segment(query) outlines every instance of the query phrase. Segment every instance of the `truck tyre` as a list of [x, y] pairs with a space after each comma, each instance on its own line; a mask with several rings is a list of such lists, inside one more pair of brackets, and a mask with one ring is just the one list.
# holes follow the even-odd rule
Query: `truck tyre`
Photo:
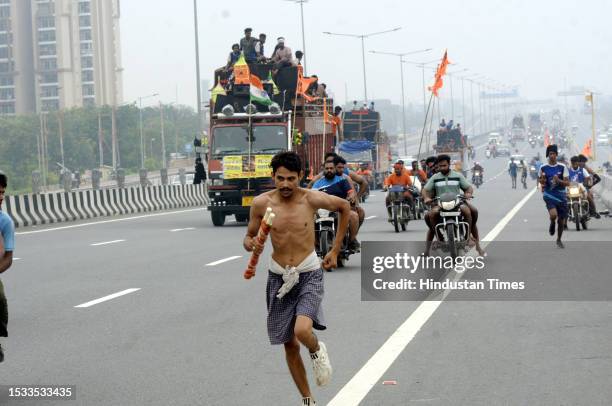
[[226, 217], [224, 213], [216, 211], [211, 211], [211, 218], [214, 225], [215, 226], [219, 227], [224, 225], [225, 221], [225, 217]]

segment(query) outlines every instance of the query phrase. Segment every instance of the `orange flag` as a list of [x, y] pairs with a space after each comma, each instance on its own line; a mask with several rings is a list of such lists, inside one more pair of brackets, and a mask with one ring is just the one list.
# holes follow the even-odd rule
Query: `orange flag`
[[298, 65], [298, 79], [297, 84], [296, 93], [300, 95], [305, 99], [310, 102], [314, 101], [315, 98], [306, 94], [308, 88], [317, 78], [309, 78], [303, 76], [303, 67], [300, 65]]
[[544, 146], [547, 147], [550, 145], [550, 136], [548, 130], [548, 129], [545, 130], [544, 141]]
[[441, 62], [438, 66], [437, 70], [435, 74], [435, 80], [434, 85], [427, 88], [436, 96], [438, 96], [438, 92], [443, 86], [443, 76], [446, 74], [447, 68], [450, 62], [448, 59], [447, 51], [445, 51], [444, 55]]
[[593, 157], [592, 148], [592, 139], [589, 139], [582, 150], [581, 154], [589, 158], [591, 158]]

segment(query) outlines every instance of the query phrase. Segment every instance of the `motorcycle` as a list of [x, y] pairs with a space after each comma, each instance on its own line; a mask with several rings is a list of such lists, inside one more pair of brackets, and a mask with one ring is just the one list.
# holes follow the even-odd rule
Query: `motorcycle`
[[[318, 209], [315, 218], [315, 251], [319, 257], [324, 258], [333, 246], [333, 242], [336, 236], [338, 221], [338, 212], [331, 212], [325, 209]], [[337, 264], [339, 268], [344, 267], [345, 263], [354, 252], [348, 248], [349, 236], [348, 229], [343, 239], [342, 246], [337, 258]]]
[[575, 223], [576, 231], [580, 231], [581, 225], [583, 230], [587, 230], [587, 223], [590, 219], [589, 208], [589, 203], [586, 197], [586, 191], [582, 185], [578, 183], [572, 182], [567, 190], [569, 214], [568, 218]]
[[536, 146], [536, 140], [532, 138], [529, 139], [529, 143], [531, 147], [531, 148], [535, 148]]
[[406, 189], [402, 186], [393, 186], [389, 189], [390, 205], [387, 207], [391, 209], [391, 216], [389, 220], [394, 226], [395, 232], [399, 232], [400, 227], [404, 232], [410, 219], [411, 213], [414, 209], [405, 201], [403, 194]]
[[440, 208], [440, 221], [434, 226], [435, 235], [438, 240], [438, 245], [444, 251], [448, 251], [453, 260], [457, 257], [460, 250], [466, 251], [469, 242], [470, 230], [470, 226], [465, 220], [460, 209], [460, 205], [467, 199], [462, 195], [456, 195], [452, 193], [446, 193], [441, 196], [436, 198], [437, 203]]
[[472, 177], [472, 182], [478, 189], [483, 183], [483, 179], [482, 172], [479, 170], [475, 170]]
[[530, 165], [529, 170], [530, 176], [532, 180], [536, 180], [538, 176], [537, 174], [537, 170], [535, 165]]
[[485, 155], [487, 159], [491, 158], [491, 152], [488, 148], [487, 150], [486, 148]]

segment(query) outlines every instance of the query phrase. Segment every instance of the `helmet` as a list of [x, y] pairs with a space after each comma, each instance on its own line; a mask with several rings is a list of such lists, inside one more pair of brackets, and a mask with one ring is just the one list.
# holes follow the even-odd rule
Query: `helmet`
[[476, 165], [480, 166], [480, 163], [476, 161], [475, 164]]

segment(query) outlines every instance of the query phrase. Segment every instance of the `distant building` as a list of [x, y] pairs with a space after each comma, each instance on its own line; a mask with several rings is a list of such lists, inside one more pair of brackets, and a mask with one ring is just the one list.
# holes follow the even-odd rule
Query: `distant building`
[[0, 114], [20, 114], [51, 111], [75, 107], [101, 105], [117, 105], [123, 102], [123, 93], [119, 21], [120, 15], [119, 0], [0, 0]]

